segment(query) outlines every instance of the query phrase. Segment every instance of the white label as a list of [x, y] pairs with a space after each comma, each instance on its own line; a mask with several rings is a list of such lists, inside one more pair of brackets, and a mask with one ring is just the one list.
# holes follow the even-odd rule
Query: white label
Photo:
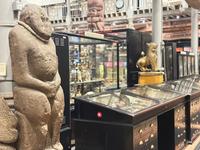
[[0, 76], [6, 76], [6, 63], [0, 63]]
[[85, 32], [85, 36], [90, 37], [96, 38], [100, 38], [103, 39], [104, 37], [104, 35], [102, 34], [90, 32]]

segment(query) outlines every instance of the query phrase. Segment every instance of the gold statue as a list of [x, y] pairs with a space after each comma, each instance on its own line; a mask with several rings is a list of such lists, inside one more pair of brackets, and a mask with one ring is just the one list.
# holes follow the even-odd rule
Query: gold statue
[[[145, 56], [143, 51], [142, 53], [142, 57], [138, 60], [136, 64], [137, 68], [139, 68], [142, 72], [149, 71], [156, 71], [158, 70], [157, 67], [158, 69], [157, 64], [157, 49], [158, 45], [156, 43], [150, 42], [152, 43], [147, 43], [147, 47], [148, 47], [147, 51], [147, 55]], [[148, 68], [148, 66], [151, 66], [151, 69]]]

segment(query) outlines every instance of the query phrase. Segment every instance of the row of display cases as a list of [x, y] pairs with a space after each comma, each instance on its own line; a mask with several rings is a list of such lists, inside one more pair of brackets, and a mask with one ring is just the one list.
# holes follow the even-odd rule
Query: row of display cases
[[192, 76], [192, 77], [174, 81], [167, 82], [163, 84], [148, 86], [140, 86], [107, 92], [104, 92], [100, 94], [81, 97], [75, 99], [76, 120], [74, 118], [76, 149], [79, 150], [109, 150], [113, 149], [118, 150], [149, 150], [153, 149], [158, 150], [182, 150], [189, 143], [193, 142], [200, 133], [200, 110], [198, 109], [200, 106], [200, 84], [198, 76]]
[[185, 51], [181, 51], [177, 52], [176, 50], [178, 46], [178, 43], [172, 42], [168, 42], [167, 40], [165, 44], [165, 48], [163, 51], [163, 62], [165, 70], [166, 75], [166, 79], [167, 81], [171, 80], [175, 80], [181, 78], [193, 75], [195, 75], [195, 56], [193, 52]]
[[[117, 89], [137, 84], [137, 75], [138, 69], [136, 66], [136, 61], [140, 58], [142, 50], [146, 51], [146, 43], [151, 41], [151, 35], [146, 33], [142, 33], [135, 31], [131, 29], [122, 29], [124, 30], [109, 31], [112, 33], [105, 33], [104, 38], [98, 37], [92, 37], [63, 32], [57, 32], [52, 35], [56, 48], [56, 52], [58, 57], [58, 61], [59, 73], [61, 77], [61, 85], [63, 89], [65, 98], [65, 107], [64, 116], [63, 127], [69, 129], [71, 133], [72, 126], [71, 123], [71, 119], [74, 115], [74, 102], [73, 98], [79, 96], [84, 95]], [[62, 144], [65, 145], [63, 149], [69, 149], [70, 142], [71, 136], [69, 132], [67, 139], [69, 139], [67, 144], [64, 135], [61, 139]]]

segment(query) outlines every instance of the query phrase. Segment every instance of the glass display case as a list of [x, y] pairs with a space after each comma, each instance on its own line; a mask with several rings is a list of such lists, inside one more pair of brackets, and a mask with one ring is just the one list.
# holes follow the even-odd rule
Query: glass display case
[[188, 69], [187, 71], [188, 67], [187, 62], [188, 58], [187, 60], [187, 55], [183, 55], [183, 76], [187, 76], [188, 74]]
[[188, 74], [189, 76], [192, 75], [192, 68], [191, 57], [189, 55], [187, 62], [188, 62], [187, 66], [188, 64], [187, 71], [188, 69]]
[[86, 37], [82, 37], [75, 35], [68, 35], [69, 39], [69, 50], [70, 74], [70, 78], [71, 96], [74, 97], [86, 94], [87, 92], [91, 92], [92, 91], [96, 93], [106, 89], [107, 88], [117, 88], [117, 44], [111, 41], [107, 41], [99, 39], [91, 39]]
[[162, 60], [164, 65], [165, 73], [165, 78], [167, 81], [172, 80], [178, 79], [178, 73], [179, 69], [177, 63], [178, 65], [177, 58], [177, 51], [176, 53], [177, 44], [175, 42], [171, 42], [167, 41], [165, 43], [165, 47], [163, 48], [162, 53], [163, 58]]
[[178, 66], [179, 74], [179, 78], [183, 77], [184, 76], [183, 69], [184, 71], [183, 66], [183, 56], [182, 55], [178, 55]]
[[[60, 39], [60, 43], [58, 36], [65, 37], [67, 43], [63, 51], [57, 50], [58, 55], [58, 59], [60, 59], [60, 64], [64, 65], [64, 63], [69, 66], [69, 75], [66, 75], [66, 73], [61, 73], [63, 79], [68, 80], [69, 84], [69, 89], [70, 99], [71, 99], [70, 103], [74, 103], [72, 98], [78, 96], [87, 94], [96, 93], [111, 89], [115, 89], [119, 88], [120, 81], [124, 81], [125, 80], [120, 78], [126, 76], [126, 72], [123, 68], [127, 64], [119, 61], [119, 50], [123, 53], [123, 44], [119, 49], [119, 45], [117, 41], [105, 39], [106, 38], [98, 38], [90, 37], [79, 35], [68, 33], [61, 32], [57, 33], [54, 33], [53, 37], [58, 49], [61, 44], [65, 44]], [[60, 72], [68, 71], [63, 67]]]
[[127, 46], [126, 41], [123, 40], [119, 42], [119, 86], [120, 88], [127, 87]]
[[[75, 119], [76, 135], [76, 147], [82, 150], [82, 145], [84, 150], [89, 150], [96, 149], [103, 150], [103, 147], [107, 146], [111, 149], [120, 150], [135, 150], [154, 149], [170, 150], [180, 149], [184, 146], [185, 134], [185, 124], [184, 119], [185, 109], [184, 105], [185, 99], [185, 95], [168, 91], [169, 92], [148, 87], [134, 87], [136, 88], [131, 88], [106, 92], [99, 94], [75, 98], [75, 108], [77, 111], [77, 118]], [[107, 137], [106, 143], [102, 142], [101, 138], [103, 139]], [[168, 140], [164, 139], [169, 132], [170, 134], [167, 138]], [[179, 136], [175, 143], [172, 140]], [[170, 115], [170, 119], [164, 115]], [[148, 140], [147, 144], [144, 143]], [[97, 147], [94, 147], [95, 143]], [[176, 120], [174, 124], [174, 119]], [[83, 136], [83, 131], [85, 132]]]
[[[161, 87], [163, 86], [158, 85], [156, 89], [154, 86], [141, 86], [130, 88], [129, 87], [128, 91], [142, 97], [153, 99], [159, 101], [159, 104], [164, 104], [174, 101], [167, 111], [163, 111], [158, 118], [159, 131], [158, 133], [159, 149], [173, 149], [180, 150], [186, 145], [185, 140], [186, 142], [186, 129], [185, 102], [186, 104], [185, 97], [187, 95], [173, 91], [167, 90], [164, 88]], [[167, 135], [171, 138], [175, 140], [166, 142], [167, 139], [165, 137]], [[162, 106], [165, 107], [167, 106]]]
[[191, 68], [192, 72], [193, 76], [195, 73], [195, 57], [193, 55], [191, 58], [191, 64], [192, 70]]
[[71, 130], [71, 118], [73, 118], [74, 112], [74, 102], [72, 98], [78, 96], [90, 93], [96, 93], [112, 88], [119, 88], [119, 69], [118, 52], [119, 54], [118, 44], [116, 41], [110, 40], [103, 38], [85, 37], [87, 36], [73, 34], [62, 32], [56, 32], [58, 33], [53, 33], [52, 37], [54, 41], [56, 47], [56, 51], [58, 58], [58, 62], [59, 72], [61, 79], [61, 85], [63, 89], [65, 100], [65, 105], [63, 125], [61, 137], [61, 141], [64, 146], [64, 149], [69, 149], [71, 144], [70, 141], [72, 131]]
[[178, 62], [179, 78], [190, 76], [195, 74], [195, 62], [194, 53], [190, 52], [186, 52], [182, 51], [178, 53]]
[[167, 82], [163, 84], [159, 85], [154, 85], [154, 87], [155, 87], [167, 90], [174, 91], [181, 93], [184, 93], [188, 95], [187, 98], [187, 102], [185, 106], [186, 112], [186, 116], [187, 120], [186, 124], [187, 126], [186, 130], [187, 135], [187, 139], [189, 142], [193, 142], [200, 134], [200, 130], [196, 127], [199, 126], [200, 120], [200, 109], [199, 111], [200, 103], [200, 80], [199, 76], [191, 76], [175, 81]]
[[100, 94], [81, 97], [76, 98], [75, 104], [75, 108], [77, 112], [77, 117], [74, 121], [75, 127], [75, 133], [76, 149], [79, 150], [95, 150], [93, 149], [103, 150], [107, 147], [114, 150], [136, 150], [153, 149], [158, 150], [157, 139], [157, 122], [156, 115], [149, 113], [145, 113], [150, 111], [150, 108], [158, 104], [158, 101], [140, 97], [136, 96], [131, 93], [124, 90], [114, 90], [116, 91], [105, 92]]
[[[142, 51], [146, 53], [147, 47], [147, 45], [146, 44], [151, 42], [152, 41], [152, 37], [151, 34], [143, 32], [139, 32], [135, 30], [131, 29], [118, 29], [114, 30], [111, 30], [104, 32], [105, 36], [110, 39], [114, 39], [118, 41], [123, 45], [123, 49], [119, 49], [119, 55], [120, 69], [124, 71], [123, 72], [121, 71], [119, 72], [123, 75], [121, 76], [120, 74], [120, 80], [121, 82], [120, 87], [131, 87], [138, 83], [138, 73], [139, 69], [136, 67], [136, 63], [141, 56], [141, 53]], [[121, 65], [121, 64], [125, 64], [126, 65]], [[127, 76], [122, 76], [125, 75]]]

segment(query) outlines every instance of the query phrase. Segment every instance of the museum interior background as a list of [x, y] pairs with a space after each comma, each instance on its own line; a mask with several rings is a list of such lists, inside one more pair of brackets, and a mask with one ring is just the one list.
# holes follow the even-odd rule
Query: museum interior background
[[[5, 0], [0, 2], [0, 43], [1, 47], [0, 54], [0, 96], [6, 100], [6, 104], [0, 102], [0, 108], [6, 107], [7, 104], [12, 112], [15, 112], [13, 90], [16, 84], [13, 78], [8, 35], [11, 30], [18, 22], [22, 8], [29, 3], [33, 3], [41, 6], [47, 14], [54, 31], [51, 36], [54, 42], [57, 56], [58, 56], [58, 68], [61, 79], [61, 85], [63, 89], [65, 102], [64, 111], [64, 117], [60, 131], [60, 139], [64, 149], [65, 150], [75, 149], [80, 150], [145, 150], [149, 149], [166, 150], [196, 150], [200, 149], [200, 79], [199, 72], [200, 68], [199, 25], [199, 12], [200, 4], [199, 0], [102, 0]], [[156, 59], [156, 63], [154, 68], [152, 60]], [[13, 126], [17, 126], [15, 122]]]

